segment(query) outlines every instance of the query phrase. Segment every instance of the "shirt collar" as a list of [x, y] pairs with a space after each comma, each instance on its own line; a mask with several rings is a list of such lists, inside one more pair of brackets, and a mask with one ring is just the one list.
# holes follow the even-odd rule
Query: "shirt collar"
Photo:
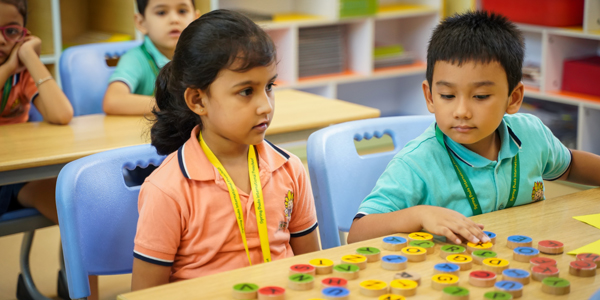
[[[454, 156], [471, 167], [480, 168], [487, 166], [493, 163], [492, 161], [470, 150], [464, 146], [456, 142], [444, 135], [444, 141]], [[497, 130], [500, 134], [501, 146], [498, 156], [498, 161], [508, 158], [514, 157], [519, 151], [521, 147], [521, 141], [503, 119]]]
[[146, 35], [144, 38], [144, 45], [149, 53], [157, 64], [158, 68], [161, 68], [170, 61], [170, 60], [159, 51], [148, 36]]
[[[211, 163], [208, 159], [201, 147], [198, 140], [198, 134], [200, 130], [199, 124], [192, 131], [190, 137], [187, 142], [178, 149], [177, 154], [180, 169], [185, 178], [200, 181], [216, 180], [218, 171]], [[259, 168], [262, 174], [263, 170], [272, 173], [287, 162], [291, 156], [286, 152], [264, 139], [260, 144], [256, 145], [256, 149], [259, 157]]]

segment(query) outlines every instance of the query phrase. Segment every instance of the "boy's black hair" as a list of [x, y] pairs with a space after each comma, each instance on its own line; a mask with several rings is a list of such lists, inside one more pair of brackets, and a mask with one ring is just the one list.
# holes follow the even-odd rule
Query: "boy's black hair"
[[[150, 0], [136, 0], [137, 8], [138, 8], [138, 12], [143, 16], [145, 15], [145, 10]], [[190, 0], [192, 4], [192, 5], [195, 9], [195, 0]]]
[[522, 78], [522, 65], [524, 57], [524, 42], [520, 30], [504, 16], [484, 11], [477, 11], [457, 14], [444, 20], [435, 29], [430, 40], [427, 52], [427, 65], [426, 76], [431, 92], [434, 67], [438, 60], [460, 65], [466, 62], [473, 61], [482, 63], [499, 62], [506, 72], [510, 95]]
[[24, 20], [23, 24], [24, 28], [26, 26], [27, 16], [28, 7], [27, 0], [0, 0], [0, 2], [8, 4], [13, 5], [17, 8], [18, 12], [23, 16], [23, 20]]
[[155, 90], [156, 107], [152, 110], [156, 121], [151, 129], [151, 142], [159, 154], [168, 154], [175, 151], [189, 139], [192, 129], [197, 125], [202, 125], [199, 116], [189, 109], [185, 101], [184, 92], [188, 87], [200, 89], [210, 95], [209, 88], [221, 70], [226, 69], [238, 72], [244, 72], [258, 66], [267, 66], [276, 62], [276, 49], [270, 37], [257, 25], [247, 17], [240, 13], [227, 10], [215, 10], [203, 15], [188, 25], [179, 38], [172, 61], [166, 64], [159, 73], [156, 81]]

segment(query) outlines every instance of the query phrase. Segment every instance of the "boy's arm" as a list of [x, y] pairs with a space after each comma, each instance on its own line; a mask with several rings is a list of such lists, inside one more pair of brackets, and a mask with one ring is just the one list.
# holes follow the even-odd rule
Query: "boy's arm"
[[312, 232], [303, 236], [297, 237], [290, 237], [290, 245], [294, 253], [294, 255], [298, 255], [317, 251], [321, 250], [318, 241], [317, 230], [313, 230]]
[[139, 290], [169, 283], [169, 279], [171, 271], [171, 266], [162, 266], [143, 261], [135, 257], [133, 263], [132, 277], [131, 290], [135, 291]]
[[120, 81], [115, 81], [110, 83], [105, 94], [103, 102], [103, 109], [106, 114], [113, 115], [143, 115], [150, 114], [155, 103], [154, 97], [143, 95], [132, 94], [128, 85]]
[[571, 150], [572, 156], [570, 167], [559, 179], [580, 184], [600, 186], [600, 156], [588, 152], [576, 150]]
[[[38, 86], [39, 96], [34, 100], [34, 104], [46, 121], [50, 123], [59, 124], [63, 125], [69, 123], [73, 116], [73, 110], [69, 101], [62, 91], [58, 86], [54, 80], [46, 80]], [[32, 36], [27, 36], [18, 51], [19, 59], [29, 72], [35, 83], [42, 79], [50, 78], [51, 75], [39, 58], [36, 48], [40, 48], [41, 41], [38, 37]]]
[[348, 243], [351, 243], [373, 238], [380, 237], [401, 232], [405, 233], [416, 232], [424, 229], [433, 234], [447, 237], [449, 242], [460, 244], [461, 242], [460, 236], [474, 243], [481, 241], [487, 242], [489, 239], [482, 231], [483, 225], [477, 224], [456, 211], [441, 207], [425, 205], [417, 205], [389, 213], [375, 214], [369, 214], [359, 219], [355, 219], [351, 226], [348, 237]]

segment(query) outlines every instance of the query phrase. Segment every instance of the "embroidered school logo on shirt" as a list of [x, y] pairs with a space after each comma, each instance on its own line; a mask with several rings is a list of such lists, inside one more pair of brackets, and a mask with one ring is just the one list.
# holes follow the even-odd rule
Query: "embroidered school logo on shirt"
[[291, 220], [291, 216], [293, 208], [294, 195], [292, 191], [288, 191], [285, 197], [284, 203], [285, 205], [284, 213], [285, 215], [285, 221], [280, 222], [278, 230], [283, 230], [287, 229]]
[[543, 183], [542, 181], [538, 181], [534, 183], [534, 184], [532, 192], [532, 201], [534, 202], [542, 200], [545, 200], [544, 193], [544, 188]]

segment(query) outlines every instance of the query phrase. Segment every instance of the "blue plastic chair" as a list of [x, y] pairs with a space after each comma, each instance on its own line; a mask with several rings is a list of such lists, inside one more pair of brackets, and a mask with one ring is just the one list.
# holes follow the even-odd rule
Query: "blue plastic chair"
[[106, 59], [117, 58], [124, 54], [129, 49], [140, 45], [141, 41], [129, 41], [127, 42], [102, 43], [74, 46], [67, 49], [62, 53], [59, 63], [59, 72], [61, 76], [62, 88], [65, 94], [72, 104], [75, 116], [100, 113], [103, 113], [102, 104], [104, 95], [108, 85], [108, 80], [115, 68], [107, 65]]
[[23, 232], [24, 234], [22, 241], [19, 261], [21, 273], [19, 277], [17, 289], [17, 295], [27, 295], [33, 299], [49, 299], [40, 293], [36, 287], [32, 278], [29, 261], [29, 256], [36, 228], [37, 229], [55, 225], [52, 221], [43, 216], [36, 210], [32, 208], [26, 208], [5, 213], [0, 218], [0, 237]]
[[[319, 226], [319, 230], [322, 248], [326, 249], [339, 246], [346, 243], [345, 239], [340, 239], [340, 231], [348, 232], [361, 202], [372, 190], [376, 182], [394, 155], [402, 149], [407, 142], [415, 138], [424, 132], [426, 128], [434, 122], [434, 116], [399, 116], [361, 120], [338, 124], [320, 130], [310, 135], [307, 144], [307, 156], [309, 172], [314, 196]], [[375, 137], [380, 138], [385, 134], [390, 135], [393, 141], [394, 147], [393, 151], [360, 156], [357, 152], [354, 142]]]
[[[33, 280], [30, 269], [29, 258], [35, 232], [35, 230], [55, 225], [54, 223], [39, 213], [36, 209], [30, 208], [26, 208], [6, 213], [0, 216], [0, 237], [20, 233], [24, 233], [21, 245], [19, 263], [20, 267], [20, 271], [17, 288], [17, 297], [27, 297], [41, 300], [49, 299], [40, 293]], [[32, 104], [29, 113], [29, 122], [41, 121], [44, 119], [35, 107]], [[59, 293], [61, 287], [60, 277], [59, 279]]]
[[156, 149], [149, 145], [140, 145], [112, 150], [88, 156], [69, 163], [62, 169], [58, 177], [56, 194], [59, 223], [70, 298], [75, 299], [87, 298], [90, 294], [88, 275], [104, 275], [132, 273], [134, 239], [138, 217], [138, 197], [140, 186], [129, 187], [125, 183], [123, 169], [145, 168], [150, 165], [159, 166], [165, 157], [157, 154]]

